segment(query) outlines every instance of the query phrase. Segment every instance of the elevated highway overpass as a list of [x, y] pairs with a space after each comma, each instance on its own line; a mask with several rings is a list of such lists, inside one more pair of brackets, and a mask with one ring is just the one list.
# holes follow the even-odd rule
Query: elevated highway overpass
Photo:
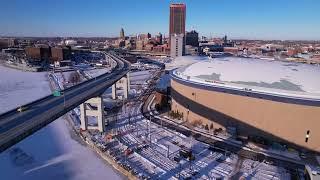
[[113, 54], [106, 53], [107, 56], [118, 63], [111, 73], [107, 73], [73, 86], [62, 91], [62, 96], [57, 97], [50, 95], [25, 105], [21, 107], [26, 107], [26, 110], [22, 112], [17, 112], [18, 106], [17, 108], [0, 115], [0, 152], [1, 152], [37, 131], [81, 104], [92, 98], [99, 96], [108, 88], [110, 87], [127, 74], [130, 70], [130, 63], [123, 59]]

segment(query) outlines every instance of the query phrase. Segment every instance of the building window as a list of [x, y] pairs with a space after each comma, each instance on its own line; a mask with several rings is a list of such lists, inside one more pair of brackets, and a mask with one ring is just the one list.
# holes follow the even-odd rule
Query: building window
[[306, 136], [305, 139], [306, 144], [307, 143], [310, 136], [309, 133], [310, 135], [310, 130], [307, 130]]

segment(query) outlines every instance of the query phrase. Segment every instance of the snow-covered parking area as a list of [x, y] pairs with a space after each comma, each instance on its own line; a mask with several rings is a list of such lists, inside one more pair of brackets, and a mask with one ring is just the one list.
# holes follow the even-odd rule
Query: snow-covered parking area
[[[186, 137], [180, 134], [162, 127], [142, 118], [141, 114], [138, 113], [132, 117], [129, 124], [122, 114], [118, 119], [117, 133], [122, 135], [118, 137], [120, 143], [127, 148], [136, 150], [127, 157], [119, 155], [117, 160], [121, 163], [129, 164], [131, 168], [144, 176], [154, 179], [177, 179], [181, 178], [204, 179], [231, 179], [237, 177], [242, 177], [248, 179], [252, 178], [255, 179], [290, 179], [290, 175], [285, 169], [275, 166], [247, 159], [243, 159], [236, 154], [219, 152], [209, 148], [211, 146], [198, 141], [191, 137]], [[186, 149], [191, 149], [195, 159], [191, 161], [186, 158], [181, 157], [180, 151]]]

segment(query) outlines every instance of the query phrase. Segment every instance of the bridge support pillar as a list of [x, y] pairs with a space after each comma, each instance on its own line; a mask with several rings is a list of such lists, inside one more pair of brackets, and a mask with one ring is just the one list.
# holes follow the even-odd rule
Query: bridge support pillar
[[[101, 132], [104, 132], [105, 130], [104, 112], [103, 105], [102, 97], [96, 97], [88, 100], [82, 104], [80, 105], [81, 121], [81, 128], [82, 130], [93, 129], [97, 129]], [[92, 116], [96, 117], [97, 121], [97, 126], [88, 126], [88, 117], [86, 116]], [[93, 105], [97, 108], [95, 108], [90, 105]]]
[[128, 87], [129, 87], [128, 84], [128, 77], [126, 76], [124, 77], [123, 78], [123, 84], [124, 98], [127, 99], [128, 99], [129, 90]]
[[129, 71], [126, 75], [127, 81], [127, 90], [129, 93], [130, 89], [130, 76]]
[[112, 85], [112, 99], [117, 99], [117, 92], [116, 87], [116, 83]]
[[80, 104], [80, 118], [81, 124], [80, 126], [82, 130], [87, 130], [87, 126], [88, 126], [87, 124], [86, 111], [85, 103], [81, 103], [83, 104]]
[[112, 99], [117, 99], [117, 87], [122, 87], [124, 94], [123, 94], [125, 99], [128, 99], [130, 88], [130, 82], [129, 73], [126, 74], [126, 75], [114, 84], [112, 86]]

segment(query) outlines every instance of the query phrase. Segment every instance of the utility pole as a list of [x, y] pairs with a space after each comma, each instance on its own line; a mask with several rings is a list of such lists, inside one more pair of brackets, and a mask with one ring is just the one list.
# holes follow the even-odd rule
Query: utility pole
[[148, 132], [150, 143], [151, 145], [151, 132], [150, 128], [151, 124], [151, 116], [149, 116], [148, 128]]
[[64, 102], [64, 108], [66, 106], [65, 99], [65, 91], [63, 92]]

